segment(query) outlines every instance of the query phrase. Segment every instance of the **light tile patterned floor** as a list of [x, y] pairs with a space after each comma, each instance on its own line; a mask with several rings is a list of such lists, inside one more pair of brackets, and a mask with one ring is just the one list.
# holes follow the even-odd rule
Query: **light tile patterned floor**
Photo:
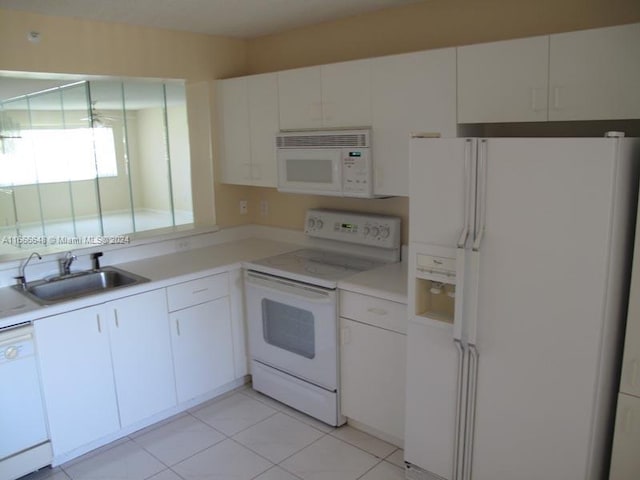
[[404, 480], [402, 451], [394, 446], [347, 426], [335, 429], [248, 388], [243, 388], [221, 399], [209, 402], [97, 450], [54, 469], [44, 469], [20, 480], [370, 480]]

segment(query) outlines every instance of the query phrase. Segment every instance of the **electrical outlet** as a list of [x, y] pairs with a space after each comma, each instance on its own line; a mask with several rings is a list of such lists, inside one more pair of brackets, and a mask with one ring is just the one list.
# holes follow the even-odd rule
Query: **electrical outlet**
[[248, 212], [248, 202], [245, 200], [241, 200], [239, 203], [240, 210], [240, 214], [242, 215], [246, 215]]
[[177, 239], [175, 243], [175, 248], [176, 252], [178, 252], [185, 251], [190, 249], [191, 245], [190, 239], [186, 238], [180, 238], [182, 239]]
[[260, 215], [264, 217], [266, 217], [268, 214], [269, 209], [268, 202], [268, 201], [263, 199], [263, 200], [260, 201]]

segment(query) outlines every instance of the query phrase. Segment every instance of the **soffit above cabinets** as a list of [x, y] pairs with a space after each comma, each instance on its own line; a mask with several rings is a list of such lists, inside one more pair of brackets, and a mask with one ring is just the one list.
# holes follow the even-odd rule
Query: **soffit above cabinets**
[[423, 0], [222, 0], [137, 0], [133, 3], [129, 0], [58, 0], [54, 2], [46, 0], [0, 0], [0, 8], [4, 8], [48, 15], [74, 17], [160, 28], [242, 38], [252, 38], [386, 8], [394, 7], [416, 3]]

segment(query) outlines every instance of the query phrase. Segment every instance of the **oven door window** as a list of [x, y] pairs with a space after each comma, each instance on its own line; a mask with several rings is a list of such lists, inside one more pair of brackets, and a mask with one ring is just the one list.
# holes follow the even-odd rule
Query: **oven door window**
[[315, 356], [315, 320], [312, 312], [264, 298], [262, 302], [263, 339], [269, 344], [312, 360]]

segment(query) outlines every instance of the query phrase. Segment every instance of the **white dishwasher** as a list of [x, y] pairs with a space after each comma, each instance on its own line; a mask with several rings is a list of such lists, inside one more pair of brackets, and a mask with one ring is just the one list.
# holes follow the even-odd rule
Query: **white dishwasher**
[[0, 433], [0, 480], [11, 480], [27, 474], [51, 463], [52, 453], [48, 437], [40, 385], [32, 326], [28, 325], [9, 329], [0, 330]]

